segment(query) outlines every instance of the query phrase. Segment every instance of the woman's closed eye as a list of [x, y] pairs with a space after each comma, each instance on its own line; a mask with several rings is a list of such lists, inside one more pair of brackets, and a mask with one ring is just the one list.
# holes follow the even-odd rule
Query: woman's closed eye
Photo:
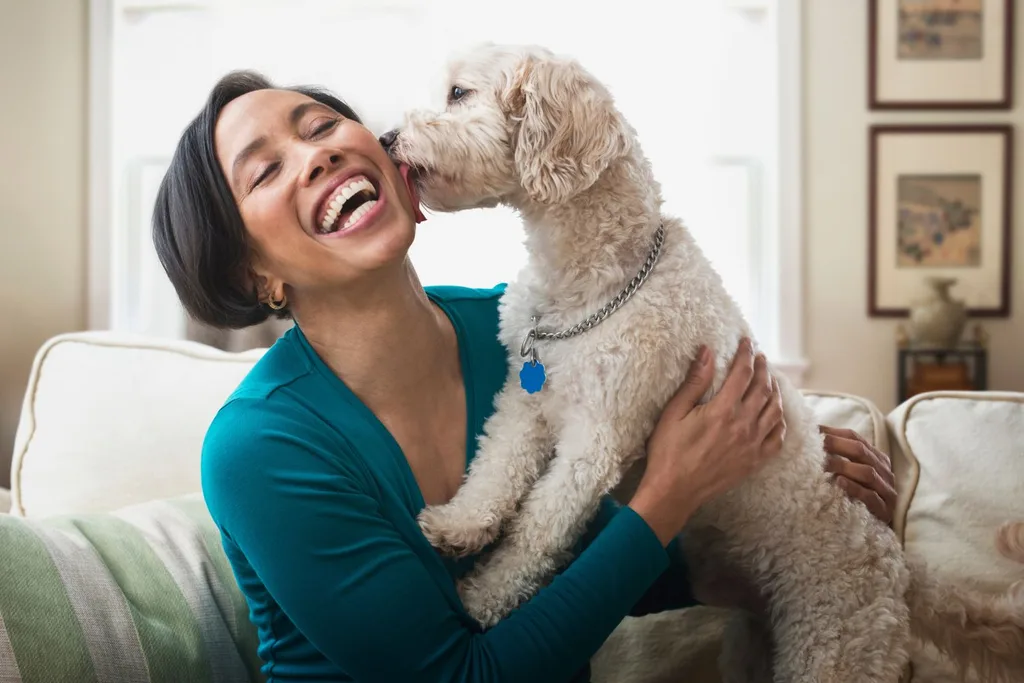
[[322, 136], [336, 127], [342, 118], [338, 117], [325, 120], [319, 120], [314, 123], [312, 131], [309, 136], [314, 139]]
[[[313, 121], [305, 138], [314, 140], [321, 138], [335, 128], [342, 121], [344, 117], [332, 117], [325, 119], [321, 117]], [[249, 185], [247, 189], [247, 193], [251, 193], [279, 170], [281, 164], [279, 160], [268, 164], [256, 173], [253, 180]]]
[[269, 164], [258, 172], [246, 192], [251, 192], [271, 176], [280, 167], [280, 162], [275, 161]]

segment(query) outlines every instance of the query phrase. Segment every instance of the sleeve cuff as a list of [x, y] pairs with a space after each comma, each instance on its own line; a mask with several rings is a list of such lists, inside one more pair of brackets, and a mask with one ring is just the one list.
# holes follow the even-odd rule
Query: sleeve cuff
[[[646, 521], [634, 510], [628, 506], [622, 506], [599, 535], [605, 540], [612, 541], [609, 545], [618, 547], [628, 553], [632, 564], [639, 568], [648, 568], [651, 581], [665, 571], [670, 564], [668, 552]], [[618, 561], [623, 562], [621, 557]]]

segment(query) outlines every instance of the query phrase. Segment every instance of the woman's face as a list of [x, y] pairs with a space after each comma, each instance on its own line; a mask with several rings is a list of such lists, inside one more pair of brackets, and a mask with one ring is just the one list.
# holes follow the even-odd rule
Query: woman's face
[[253, 268], [261, 296], [280, 300], [286, 293], [292, 304], [324, 290], [351, 285], [404, 260], [414, 235], [418, 203], [402, 172], [392, 163], [374, 135], [365, 127], [301, 93], [271, 89], [255, 91], [234, 99], [222, 110], [216, 125], [214, 140], [218, 158], [254, 247]]

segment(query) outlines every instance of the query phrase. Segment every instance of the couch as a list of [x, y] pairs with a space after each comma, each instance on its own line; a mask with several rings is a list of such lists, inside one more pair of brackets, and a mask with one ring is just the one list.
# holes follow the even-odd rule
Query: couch
[[[9, 498], [0, 502], [0, 583], [0, 681], [260, 681], [255, 635], [200, 494], [199, 455], [204, 431], [218, 407], [263, 352], [227, 353], [203, 345], [96, 332], [61, 335], [46, 342], [34, 360], [16, 438]], [[908, 551], [927, 557], [938, 573], [995, 592], [1024, 577], [1024, 568], [998, 555], [993, 544], [995, 529], [1007, 518], [1024, 518], [1024, 394], [943, 392], [916, 396], [886, 415], [864, 398], [839, 393], [806, 391], [821, 423], [852, 428], [894, 457], [899, 495], [895, 529]], [[624, 621], [593, 660], [594, 680], [621, 683], [667, 683], [671, 681], [714, 681], [722, 612], [702, 607]], [[951, 669], [931, 650], [917, 649], [907, 679], [915, 683], [952, 681]]]

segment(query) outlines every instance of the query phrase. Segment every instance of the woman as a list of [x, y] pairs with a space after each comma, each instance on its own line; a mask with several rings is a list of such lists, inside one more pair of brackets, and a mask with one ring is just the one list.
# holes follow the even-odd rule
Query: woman
[[[706, 406], [696, 404], [714, 377], [705, 352], [666, 409], [649, 440], [647, 470], [627, 506], [607, 501], [568, 565], [554, 581], [497, 626], [483, 633], [462, 609], [455, 584], [476, 559], [451, 560], [436, 553], [419, 531], [415, 517], [424, 505], [450, 500], [473, 458], [474, 445], [507, 374], [505, 349], [497, 342], [497, 303], [502, 289], [422, 288], [407, 256], [420, 216], [415, 190], [352, 110], [331, 94], [309, 89], [276, 89], [257, 75], [236, 72], [216, 84], [203, 110], [185, 131], [160, 190], [153, 225], [158, 254], [188, 313], [210, 325], [235, 328], [256, 324], [271, 315], [292, 317], [296, 323], [265, 355], [226, 402], [209, 428], [202, 455], [203, 492], [259, 633], [265, 673], [271, 681], [587, 681], [587, 662], [625, 615], [695, 605], [674, 539], [698, 506], [733, 486], [778, 452], [785, 427], [778, 392], [762, 358], [742, 343], [723, 390]], [[871, 500], [877, 515], [888, 521], [892, 478], [885, 457], [845, 434], [828, 436], [837, 458], [832, 464], [851, 494]], [[354, 203], [332, 199], [346, 185], [364, 188]]]

